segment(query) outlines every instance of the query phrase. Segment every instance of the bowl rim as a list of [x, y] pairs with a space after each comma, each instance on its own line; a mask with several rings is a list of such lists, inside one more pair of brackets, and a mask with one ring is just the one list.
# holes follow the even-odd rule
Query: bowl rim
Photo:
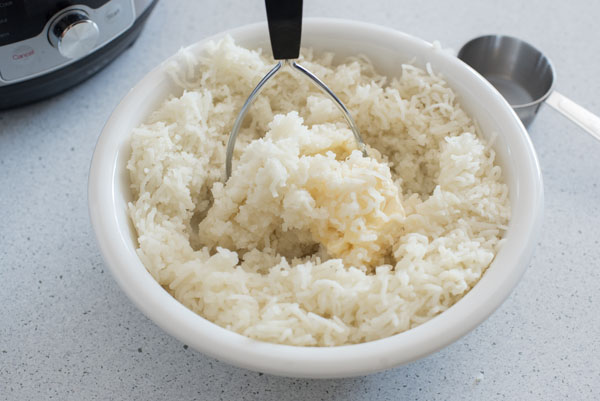
[[[383, 370], [422, 358], [458, 340], [484, 321], [508, 296], [515, 287], [525, 270], [541, 227], [543, 204], [543, 186], [541, 172], [535, 151], [526, 130], [513, 110], [496, 89], [475, 71], [456, 57], [446, 53], [447, 68], [453, 68], [470, 78], [498, 109], [501, 118], [506, 121], [516, 148], [522, 151], [522, 161], [525, 165], [526, 205], [531, 212], [518, 222], [519, 229], [514, 236], [517, 247], [501, 261], [509, 267], [494, 270], [495, 278], [502, 284], [478, 289], [479, 283], [460, 300], [446, 311], [417, 327], [393, 336], [365, 343], [330, 347], [302, 347], [270, 343], [254, 340], [221, 327], [199, 316], [178, 302], [151, 277], [135, 252], [128, 248], [125, 234], [119, 227], [117, 219], [115, 176], [118, 170], [118, 127], [127, 117], [127, 109], [136, 102], [142, 88], [152, 87], [152, 81], [164, 73], [162, 66], [174, 58], [174, 54], [154, 68], [132, 88], [113, 111], [97, 141], [90, 168], [88, 186], [88, 203], [90, 217], [98, 245], [104, 260], [120, 287], [142, 312], [164, 330], [181, 341], [208, 355], [240, 367], [283, 376], [327, 378], [356, 376]], [[357, 30], [370, 37], [385, 37], [420, 47], [433, 47], [430, 43], [394, 29], [352, 20], [325, 18], [305, 18], [303, 25], [305, 31], [325, 26], [334, 30]], [[198, 47], [229, 34], [234, 37], [258, 30], [266, 30], [266, 22], [247, 25], [222, 32], [188, 46]], [[502, 249], [490, 267], [498, 261]], [[470, 302], [474, 298], [479, 302]]]

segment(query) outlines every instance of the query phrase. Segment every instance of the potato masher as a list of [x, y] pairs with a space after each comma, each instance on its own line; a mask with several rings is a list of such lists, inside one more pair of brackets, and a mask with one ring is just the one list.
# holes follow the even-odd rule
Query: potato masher
[[244, 103], [236, 119], [228, 140], [226, 151], [226, 180], [231, 176], [232, 168], [232, 159], [235, 146], [235, 142], [244, 119], [251, 105], [269, 79], [273, 78], [282, 67], [287, 66], [300, 72], [306, 76], [326, 94], [333, 100], [344, 116], [352, 131], [359, 150], [367, 157], [366, 147], [356, 124], [345, 105], [333, 92], [330, 88], [310, 71], [295, 61], [299, 56], [300, 50], [302, 22], [302, 0], [265, 0], [270, 40], [273, 56], [277, 63], [261, 80]]

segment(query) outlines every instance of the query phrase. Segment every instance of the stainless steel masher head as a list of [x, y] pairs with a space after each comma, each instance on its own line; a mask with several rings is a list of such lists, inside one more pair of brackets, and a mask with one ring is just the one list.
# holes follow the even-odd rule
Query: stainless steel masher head
[[600, 141], [600, 118], [596, 115], [554, 90], [555, 82], [555, 71], [549, 59], [531, 44], [514, 37], [499, 35], [487, 35], [473, 39], [465, 44], [458, 53], [458, 57], [477, 71], [493, 85], [504, 96], [526, 127], [532, 123], [542, 103], [548, 104]]
[[357, 126], [345, 105], [333, 92], [330, 88], [311, 72], [295, 61], [299, 56], [301, 40], [303, 0], [265, 0], [270, 40], [274, 59], [279, 61], [261, 80], [244, 103], [237, 117], [227, 143], [226, 156], [226, 180], [231, 176], [233, 155], [236, 139], [245, 117], [250, 107], [266, 83], [280, 71], [282, 67], [288, 67], [298, 71], [307, 77], [326, 94], [330, 97], [340, 110], [352, 131], [359, 150], [367, 157], [366, 148]]

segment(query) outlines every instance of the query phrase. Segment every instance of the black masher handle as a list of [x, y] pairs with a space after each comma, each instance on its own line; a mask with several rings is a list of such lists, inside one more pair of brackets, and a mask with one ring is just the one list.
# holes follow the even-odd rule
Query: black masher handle
[[270, 39], [273, 55], [275, 60], [298, 59], [300, 48], [302, 24], [302, 12], [303, 0], [265, 0]]

